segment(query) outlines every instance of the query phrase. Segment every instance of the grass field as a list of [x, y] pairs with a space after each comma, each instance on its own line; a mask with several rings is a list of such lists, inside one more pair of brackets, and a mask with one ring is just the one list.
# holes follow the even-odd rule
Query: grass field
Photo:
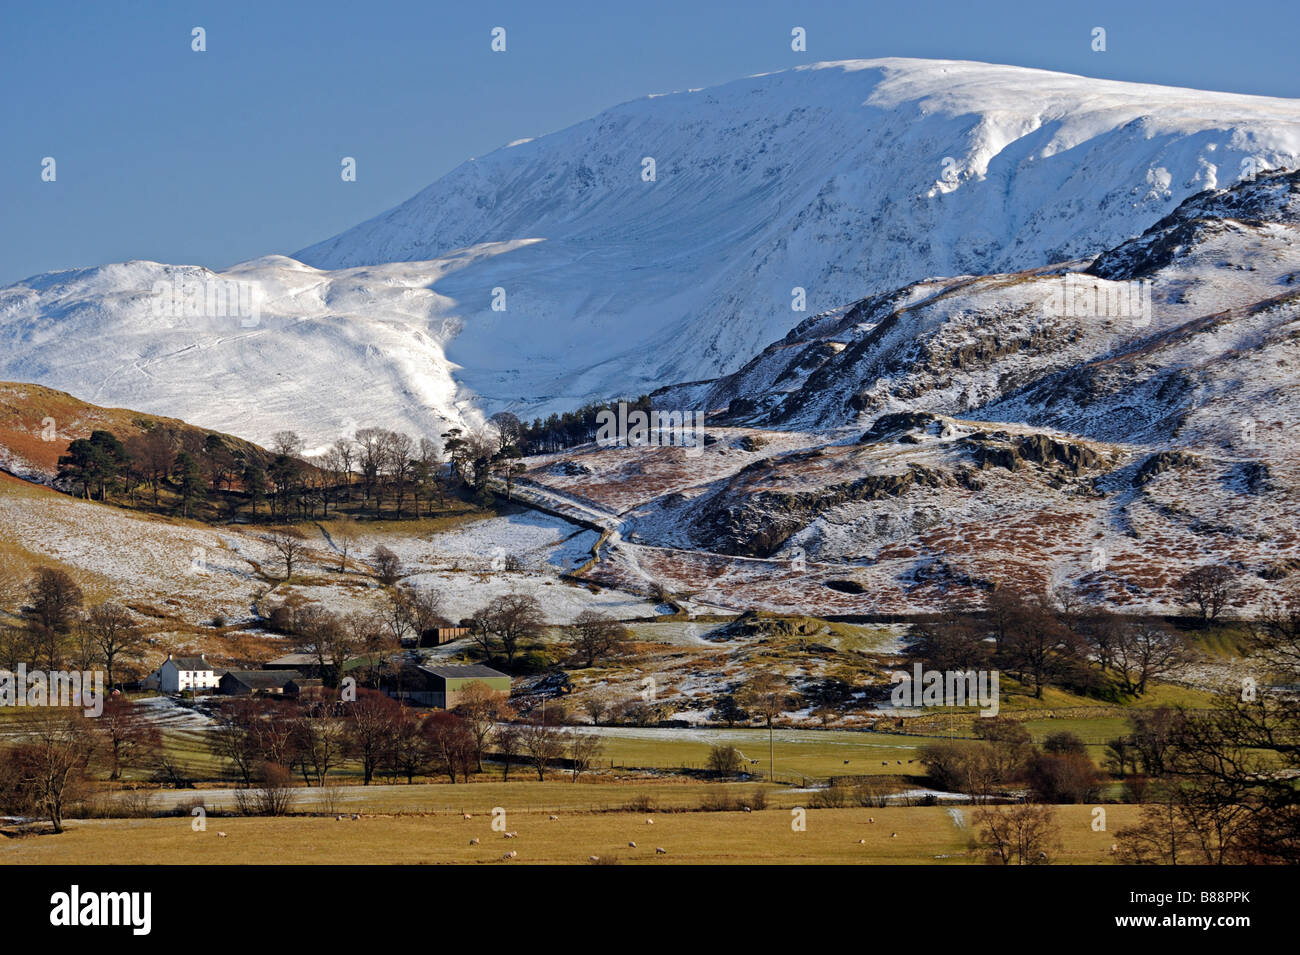
[[[633, 864], [982, 864], [984, 855], [972, 849], [970, 811], [926, 807], [808, 810], [805, 831], [794, 832], [789, 808], [755, 812], [601, 813], [567, 810], [551, 813], [506, 809], [505, 826], [518, 836], [510, 840], [491, 828], [490, 805], [466, 820], [459, 812], [420, 816], [376, 816], [339, 822], [332, 817], [208, 818], [205, 831], [195, 832], [189, 818], [73, 821], [64, 834], [9, 838], [0, 843], [0, 864], [194, 864], [402, 864], [503, 863], [502, 854], [512, 850], [519, 854], [509, 864], [587, 862], [592, 855]], [[1081, 864], [1109, 863], [1114, 830], [1136, 818], [1136, 807], [1108, 807], [1108, 832], [1092, 832], [1090, 806], [1067, 806], [1057, 809], [1063, 847], [1057, 862]]]

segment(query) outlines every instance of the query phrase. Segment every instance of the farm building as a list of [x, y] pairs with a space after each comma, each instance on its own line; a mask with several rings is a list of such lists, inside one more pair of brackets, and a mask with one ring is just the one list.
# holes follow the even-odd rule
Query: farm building
[[472, 683], [479, 682], [496, 691], [510, 693], [511, 679], [508, 675], [482, 665], [430, 665], [407, 662], [394, 673], [381, 679], [381, 687], [391, 696], [414, 705], [445, 709], [451, 709], [458, 705], [465, 690]]
[[219, 684], [219, 692], [224, 695], [239, 696], [268, 694], [275, 695], [295, 695], [300, 688], [301, 674], [291, 670], [259, 670], [257, 671], [227, 671], [221, 678]]
[[175, 656], [168, 654], [167, 658], [146, 681], [151, 684], [155, 683], [160, 691], [166, 693], [177, 693], [189, 690], [194, 691], [216, 688], [219, 682], [219, 671], [206, 661], [203, 655], [193, 656]]
[[293, 652], [271, 660], [263, 664], [263, 670], [284, 671], [295, 671], [304, 676], [313, 677], [319, 677], [321, 668], [317, 654], [301, 652]]
[[470, 628], [466, 627], [440, 626], [434, 626], [423, 631], [418, 642], [419, 647], [428, 647], [439, 646], [467, 636], [470, 632]]

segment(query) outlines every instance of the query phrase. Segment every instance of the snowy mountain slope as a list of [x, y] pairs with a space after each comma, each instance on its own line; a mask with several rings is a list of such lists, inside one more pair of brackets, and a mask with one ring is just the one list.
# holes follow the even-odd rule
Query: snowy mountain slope
[[[1300, 166], [1300, 102], [1127, 84], [1011, 67], [945, 61], [877, 60], [818, 65], [625, 104], [576, 126], [467, 162], [405, 204], [292, 258], [270, 255], [216, 274], [201, 268], [136, 262], [40, 275], [0, 290], [0, 378], [49, 385], [95, 402], [173, 416], [263, 442], [282, 427], [299, 431], [316, 445], [371, 422], [426, 435], [505, 405], [530, 413], [568, 409], [588, 398], [638, 394], [675, 381], [701, 381], [733, 370], [808, 314], [830, 310], [823, 324], [844, 319], [844, 304], [872, 294], [925, 297], [973, 281], [995, 290], [1028, 278], [974, 278], [1093, 256], [1140, 233], [1188, 196], [1257, 168]], [[181, 280], [257, 292], [260, 317], [158, 314], [154, 286]], [[845, 424], [851, 416], [822, 405], [825, 393], [786, 420], [802, 426]], [[794, 391], [819, 360], [810, 354], [780, 382]], [[808, 313], [791, 310], [794, 287], [806, 289]], [[932, 275], [966, 276], [909, 288], [907, 284]], [[641, 178], [646, 156], [656, 159], [655, 181]], [[498, 287], [505, 293], [505, 311], [490, 307]], [[900, 360], [912, 346], [895, 332]], [[851, 349], [850, 339], [815, 346]]]
[[[493, 404], [515, 401], [554, 408], [591, 396], [637, 393], [672, 380], [695, 380], [731, 370], [802, 317], [791, 309], [794, 286], [806, 289], [811, 312], [931, 276], [1009, 271], [1092, 255], [1141, 232], [1192, 193], [1237, 181], [1246, 170], [1300, 166], [1300, 102], [1101, 81], [1042, 71], [964, 62], [886, 59], [822, 64], [624, 104], [583, 123], [464, 164], [397, 208], [296, 254], [322, 269], [436, 257], [483, 242], [527, 238], [542, 240], [446, 276], [434, 288], [452, 299], [465, 328], [447, 348], [462, 381]], [[493, 314], [488, 303], [496, 286], [508, 292], [508, 311]], [[643, 157], [656, 160], [656, 181], [642, 181]]]
[[[1086, 263], [1003, 275], [932, 279], [811, 318], [727, 377], [662, 390], [653, 397], [660, 408], [687, 398], [721, 410], [710, 422], [715, 441], [696, 462], [646, 461], [663, 449], [571, 451], [592, 483], [616, 478], [618, 494], [588, 487], [586, 496], [617, 501], [627, 538], [644, 546], [636, 565], [702, 600], [737, 606], [796, 606], [848, 612], [924, 609], [945, 598], [975, 599], [998, 581], [1032, 587], [1075, 582], [1119, 605], [1172, 612], [1177, 606], [1173, 584], [1190, 566], [1213, 561], [1238, 567], [1253, 601], [1300, 564], [1300, 452], [1300, 172], [1274, 174], [1191, 198], [1141, 236]], [[1144, 288], [1151, 307], [1128, 315], [1061, 307], [1061, 289], [1103, 292]], [[542, 459], [529, 479], [555, 485], [563, 478]], [[727, 436], [747, 428], [749, 454]]]
[[[432, 262], [321, 272], [284, 257], [267, 257], [218, 273], [193, 266], [173, 266], [141, 261], [43, 275], [0, 289], [0, 379], [35, 381], [75, 393], [84, 400], [173, 416], [266, 443], [278, 429], [296, 430], [315, 445], [372, 424], [433, 436], [474, 410], [453, 377], [442, 346], [454, 327], [439, 320], [440, 298], [426, 288], [433, 279], [492, 248]], [[200, 295], [217, 289], [234, 305], [215, 307]], [[259, 308], [240, 308], [256, 295]]]

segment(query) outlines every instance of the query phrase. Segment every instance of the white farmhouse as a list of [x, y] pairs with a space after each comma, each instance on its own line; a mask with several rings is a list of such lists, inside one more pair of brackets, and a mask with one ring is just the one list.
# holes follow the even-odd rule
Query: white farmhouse
[[165, 693], [176, 693], [188, 690], [196, 691], [217, 688], [220, 675], [202, 656], [174, 656], [170, 654], [160, 666], [156, 674], [159, 690]]

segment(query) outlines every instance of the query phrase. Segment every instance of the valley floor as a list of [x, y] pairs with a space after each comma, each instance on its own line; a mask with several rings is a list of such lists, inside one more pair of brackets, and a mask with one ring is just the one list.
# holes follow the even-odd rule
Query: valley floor
[[[205, 831], [193, 831], [190, 817], [72, 821], [64, 834], [10, 838], [0, 843], [0, 864], [447, 864], [451, 863], [582, 864], [597, 856], [602, 860], [636, 864], [979, 864], [985, 857], [972, 847], [971, 809], [904, 807], [807, 810], [805, 831], [794, 831], [791, 808], [747, 812], [594, 812], [569, 807], [573, 801], [598, 800], [609, 787], [578, 784], [564, 806], [536, 806], [535, 786], [522, 784], [457, 786], [440, 801], [460, 801], [472, 818], [459, 811], [413, 816], [364, 815], [358, 820], [346, 817], [208, 818]], [[1111, 861], [1112, 833], [1092, 831], [1091, 806], [1062, 806], [1057, 809], [1063, 846], [1056, 862], [1068, 864], [1104, 864]], [[1136, 820], [1139, 807], [1108, 807], [1108, 828], [1113, 830]], [[504, 803], [507, 824], [515, 839], [493, 830], [491, 811], [495, 803]]]

